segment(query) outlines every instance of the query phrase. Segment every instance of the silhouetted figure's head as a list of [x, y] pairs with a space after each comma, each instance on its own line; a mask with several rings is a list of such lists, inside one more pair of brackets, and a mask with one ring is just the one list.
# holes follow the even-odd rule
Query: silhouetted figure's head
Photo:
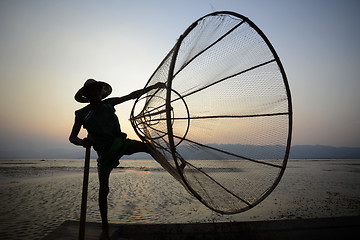
[[112, 89], [110, 85], [104, 82], [93, 80], [95, 79], [88, 79], [84, 84], [84, 86], [77, 92], [75, 96], [75, 100], [81, 103], [93, 102], [97, 102], [100, 101], [108, 96], [112, 91]]

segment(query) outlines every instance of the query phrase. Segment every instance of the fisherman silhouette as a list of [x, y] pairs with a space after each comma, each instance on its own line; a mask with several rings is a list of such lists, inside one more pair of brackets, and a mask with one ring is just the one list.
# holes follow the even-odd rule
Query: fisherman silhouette
[[[124, 155], [130, 155], [139, 152], [143, 152], [151, 154], [150, 147], [145, 143], [140, 141], [128, 139], [126, 134], [121, 131], [120, 125], [116, 115], [114, 106], [130, 100], [135, 99], [152, 90], [165, 87], [164, 83], [158, 83], [146, 88], [138, 90], [124, 96], [105, 99], [112, 91], [111, 86], [105, 82], [88, 79], [75, 95], [75, 100], [81, 103], [90, 103], [86, 106], [76, 111], [75, 112], [75, 121], [69, 138], [70, 142], [76, 145], [86, 147], [92, 146], [98, 155], [97, 163], [98, 161], [99, 191], [99, 206], [101, 215], [103, 232], [107, 232], [109, 227], [108, 220], [108, 216], [107, 197], [109, 193], [109, 178], [111, 170], [115, 167], [119, 165], [119, 159]], [[88, 138], [80, 139], [78, 136], [82, 126], [88, 131]]]

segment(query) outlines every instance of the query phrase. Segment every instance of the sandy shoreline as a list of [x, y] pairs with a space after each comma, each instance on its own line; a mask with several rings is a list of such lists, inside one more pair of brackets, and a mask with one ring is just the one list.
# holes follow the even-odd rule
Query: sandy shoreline
[[[280, 183], [270, 196], [257, 206], [241, 214], [223, 216], [215, 213], [205, 207], [187, 193], [185, 189], [166, 172], [157, 171], [121, 170], [115, 171], [110, 180], [111, 190], [109, 197], [109, 221], [113, 223], [178, 223], [201, 222], [249, 221], [295, 219], [347, 216], [360, 216], [360, 161], [341, 162], [337, 161], [318, 161], [308, 162], [304, 161], [291, 161]], [[0, 201], [2, 206], [0, 212], [0, 233], [3, 239], [40, 239], [53, 230], [66, 220], [79, 220], [82, 183], [82, 171], [63, 172], [55, 171], [44, 174], [27, 178], [2, 177], [0, 185]], [[97, 197], [98, 185], [96, 172], [92, 171], [90, 175], [87, 221], [100, 222], [100, 217], [97, 205]]]

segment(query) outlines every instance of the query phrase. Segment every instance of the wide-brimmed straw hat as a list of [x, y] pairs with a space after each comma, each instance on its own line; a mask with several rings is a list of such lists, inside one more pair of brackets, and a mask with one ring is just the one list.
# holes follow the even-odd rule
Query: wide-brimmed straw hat
[[110, 85], [104, 82], [93, 80], [95, 79], [88, 79], [84, 84], [84, 86], [80, 89], [78, 91], [75, 95], [75, 100], [81, 103], [85, 103], [89, 102], [88, 98], [87, 98], [86, 94], [89, 88], [95, 85], [102, 89], [101, 94], [101, 99], [103, 99], [110, 95], [112, 91], [112, 89]]

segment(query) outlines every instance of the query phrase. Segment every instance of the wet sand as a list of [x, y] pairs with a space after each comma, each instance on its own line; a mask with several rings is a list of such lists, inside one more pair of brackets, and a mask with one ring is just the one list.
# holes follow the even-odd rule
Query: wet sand
[[[360, 216], [360, 160], [320, 160], [316, 161], [292, 160], [277, 188], [260, 204], [246, 212], [234, 215], [222, 215], [212, 212], [187, 193], [187, 191], [167, 173], [161, 171], [117, 170], [113, 173], [110, 180], [109, 211], [109, 222], [114, 223], [138, 224], [171, 223], [189, 223], [238, 222], [296, 219], [325, 218], [348, 216]], [[2, 178], [0, 185], [0, 200], [1, 204], [0, 215], [0, 233], [1, 239], [41, 239], [68, 220], [79, 221], [80, 212], [82, 181], [82, 171], [69, 171], [44, 174], [29, 178]], [[87, 218], [87, 222], [100, 222], [100, 215], [98, 210], [97, 201], [98, 182], [96, 172], [91, 172], [90, 177]]]

